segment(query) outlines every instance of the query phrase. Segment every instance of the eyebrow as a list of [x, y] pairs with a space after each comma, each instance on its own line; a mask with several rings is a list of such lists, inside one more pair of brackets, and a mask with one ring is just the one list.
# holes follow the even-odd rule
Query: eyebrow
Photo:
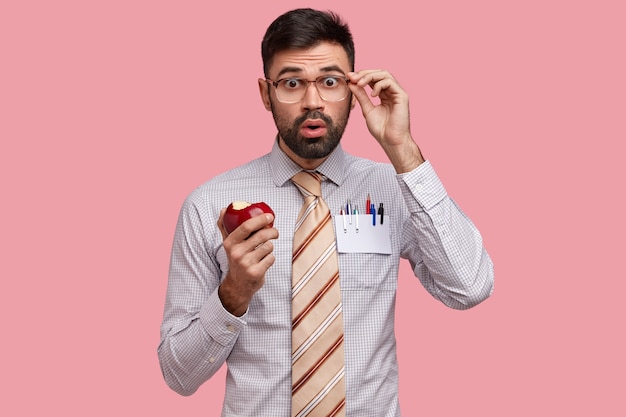
[[[301, 73], [303, 72], [302, 68], [296, 67], [286, 67], [282, 69], [281, 69], [277, 75], [277, 78], [279, 78], [283, 75], [287, 73]], [[321, 73], [322, 72], [339, 72], [344, 75], [345, 75], [345, 73], [339, 66], [335, 65], [331, 65], [324, 67], [320, 68]]]

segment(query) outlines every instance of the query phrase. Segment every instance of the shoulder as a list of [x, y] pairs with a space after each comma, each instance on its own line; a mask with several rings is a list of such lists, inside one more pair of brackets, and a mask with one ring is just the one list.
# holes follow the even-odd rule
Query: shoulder
[[379, 162], [369, 159], [352, 155], [344, 152], [344, 158], [345, 170], [348, 176], [358, 175], [361, 176], [375, 176], [381, 178], [386, 178], [395, 180], [396, 174], [392, 164], [388, 162]]
[[270, 174], [269, 153], [258, 158], [219, 174], [208, 180], [193, 190], [191, 194], [201, 194], [214, 192], [223, 189], [231, 189], [245, 186], [249, 186], [251, 181], [262, 177], [266, 177]]
[[185, 199], [185, 205], [191, 205], [196, 207], [201, 206], [208, 208], [212, 211], [218, 210], [233, 200], [238, 193], [242, 193], [246, 190], [261, 186], [260, 183], [268, 180], [270, 173], [269, 153], [258, 158], [219, 174], [208, 180], [191, 191]]

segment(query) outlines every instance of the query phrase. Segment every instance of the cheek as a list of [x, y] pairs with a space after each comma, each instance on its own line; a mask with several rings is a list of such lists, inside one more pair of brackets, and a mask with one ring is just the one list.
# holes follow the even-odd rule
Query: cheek
[[287, 130], [291, 129], [293, 122], [286, 118], [284, 113], [281, 112], [276, 110], [276, 108], [272, 108], [272, 115], [276, 126], [281, 134], [285, 134]]
[[332, 113], [327, 114], [332, 118], [335, 123], [345, 123], [347, 120], [351, 111], [354, 106], [352, 100], [345, 102], [341, 102], [341, 104], [337, 103], [338, 104], [335, 109], [333, 109]]
[[272, 101], [271, 108], [272, 113], [275, 121], [279, 122], [283, 124], [291, 124], [295, 120], [298, 115], [296, 114], [291, 114], [294, 112], [286, 109], [278, 102]]

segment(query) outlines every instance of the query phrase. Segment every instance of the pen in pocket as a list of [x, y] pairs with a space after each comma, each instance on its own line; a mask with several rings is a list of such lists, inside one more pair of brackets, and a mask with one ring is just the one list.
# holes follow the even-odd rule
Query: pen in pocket
[[343, 206], [340, 210], [340, 215], [342, 219], [343, 223], [343, 227], [344, 233], [347, 233], [347, 229], [346, 218], [345, 212], [343, 208]]
[[352, 205], [350, 200], [348, 198], [346, 206], [347, 215], [349, 216], [349, 224], [352, 224]]
[[372, 225], [375, 226], [376, 226], [376, 209], [374, 203], [371, 203], [370, 207], [370, 211], [372, 215]]

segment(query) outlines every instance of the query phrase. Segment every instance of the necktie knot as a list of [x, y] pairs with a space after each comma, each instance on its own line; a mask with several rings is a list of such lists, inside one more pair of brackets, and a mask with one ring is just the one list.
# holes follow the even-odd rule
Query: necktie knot
[[321, 197], [321, 182], [324, 178], [323, 175], [317, 172], [305, 171], [301, 171], [292, 177], [292, 180], [294, 183], [305, 197], [311, 195]]

